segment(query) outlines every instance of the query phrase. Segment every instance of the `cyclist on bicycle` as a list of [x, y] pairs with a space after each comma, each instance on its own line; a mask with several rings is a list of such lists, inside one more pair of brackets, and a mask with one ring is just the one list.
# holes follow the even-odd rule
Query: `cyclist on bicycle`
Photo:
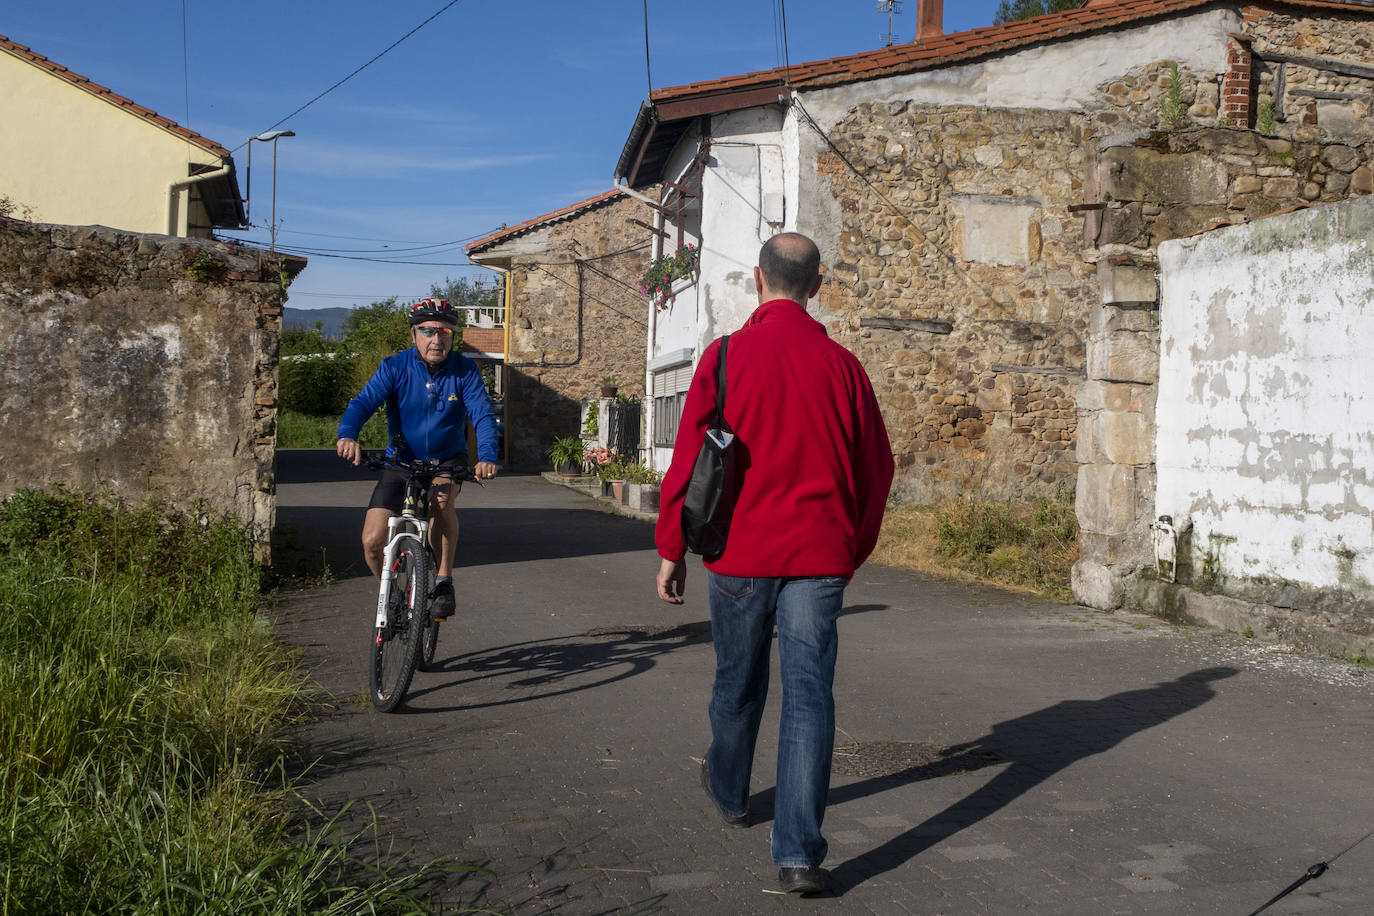
[[[476, 435], [478, 453], [473, 475], [480, 480], [495, 477], [499, 432], [478, 367], [472, 360], [452, 351], [458, 326], [457, 314], [447, 300], [427, 297], [410, 308], [409, 321], [414, 348], [384, 359], [371, 379], [349, 403], [338, 427], [336, 454], [358, 466], [362, 456], [357, 438], [363, 425], [379, 406], [385, 405], [389, 437], [387, 456], [407, 461], [432, 459], [454, 468], [468, 465], [466, 425], [470, 418]], [[437, 477], [430, 493], [430, 542], [438, 559], [432, 608], [435, 619], [446, 619], [455, 607], [451, 568], [459, 536], [453, 490], [462, 483], [443, 476]], [[389, 517], [401, 512], [407, 474], [389, 466], [385, 468], [369, 502], [362, 533], [365, 560], [374, 575], [381, 576]]]

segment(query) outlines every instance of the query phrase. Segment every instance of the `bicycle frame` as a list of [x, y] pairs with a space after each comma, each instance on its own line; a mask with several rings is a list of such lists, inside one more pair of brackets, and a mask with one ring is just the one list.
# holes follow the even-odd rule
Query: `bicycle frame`
[[[384, 552], [375, 626], [379, 628], [389, 626], [388, 612], [391, 589], [396, 577], [394, 563], [401, 539], [413, 536], [418, 538], [422, 551], [426, 545], [430, 521], [416, 513], [425, 501], [423, 490], [409, 483], [401, 515], [393, 516], [388, 520], [388, 538]], [[415, 589], [411, 591], [411, 609], [415, 610], [415, 601], [425, 602], [427, 596], [419, 595]]]

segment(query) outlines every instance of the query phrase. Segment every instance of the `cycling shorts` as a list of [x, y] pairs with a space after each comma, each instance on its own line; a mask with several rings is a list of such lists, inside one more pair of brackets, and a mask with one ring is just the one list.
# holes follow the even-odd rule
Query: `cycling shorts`
[[[368, 508], [387, 508], [393, 515], [401, 513], [404, 504], [406, 484], [409, 476], [408, 472], [388, 466], [382, 469], [379, 481], [374, 489]], [[461, 480], [454, 480], [447, 485], [441, 481], [431, 486], [428, 496], [431, 506], [439, 488], [446, 485], [454, 488], [452, 492], [455, 497], [461, 490]], [[453, 468], [467, 467], [467, 453], [460, 454], [440, 463], [442, 467]]]

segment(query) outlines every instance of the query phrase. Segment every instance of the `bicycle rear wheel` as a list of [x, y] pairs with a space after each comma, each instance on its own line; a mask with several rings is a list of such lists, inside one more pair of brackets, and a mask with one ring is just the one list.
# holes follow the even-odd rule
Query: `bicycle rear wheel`
[[371, 698], [375, 707], [382, 712], [392, 712], [403, 700], [416, 668], [421, 648], [423, 624], [428, 604], [428, 592], [425, 587], [430, 576], [425, 546], [416, 537], [403, 537], [392, 565], [395, 577], [391, 584], [387, 625], [375, 629], [371, 653], [370, 676]]
[[437, 563], [431, 548], [426, 544], [427, 574], [424, 581], [424, 593], [426, 597], [420, 656], [418, 666], [420, 671], [428, 671], [432, 668], [436, 652], [439, 629], [439, 622], [433, 618], [430, 601], [433, 594]]

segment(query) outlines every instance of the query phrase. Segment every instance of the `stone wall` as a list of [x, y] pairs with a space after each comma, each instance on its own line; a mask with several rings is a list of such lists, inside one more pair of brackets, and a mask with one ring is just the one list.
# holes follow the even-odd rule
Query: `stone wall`
[[1101, 301], [1092, 314], [1087, 342], [1087, 381], [1078, 393], [1078, 462], [1077, 510], [1081, 528], [1082, 557], [1074, 569], [1073, 590], [1079, 602], [1099, 608], [1117, 608], [1125, 600], [1128, 581], [1154, 568], [1148, 525], [1155, 517], [1155, 403], [1159, 368], [1158, 264], [1156, 248], [1160, 243], [1213, 227], [1257, 218], [1291, 207], [1344, 200], [1371, 191], [1365, 176], [1374, 160], [1374, 143], [1300, 142], [1239, 129], [1195, 128], [1099, 142], [1097, 153], [1102, 204], [1087, 214], [1092, 243], [1087, 256], [1097, 261]]
[[1300, 141], [1337, 140], [1364, 142], [1374, 138], [1374, 95], [1374, 23], [1366, 16], [1336, 14], [1319, 17], [1252, 11], [1247, 17], [1247, 33], [1253, 37], [1251, 48], [1256, 59], [1254, 87], [1257, 97], [1255, 126], [1264, 131]]
[[620, 394], [639, 397], [644, 395], [647, 300], [636, 289], [650, 261], [642, 227], [628, 222], [632, 218], [648, 221], [648, 207], [624, 196], [542, 229], [510, 259], [511, 306], [506, 405], [506, 431], [510, 466], [529, 469], [548, 466], [544, 452], [555, 438], [579, 434], [582, 399], [597, 396], [603, 376], [615, 377]]
[[1087, 322], [1096, 293], [1092, 268], [1083, 262], [1080, 220], [1067, 209], [1082, 199], [1084, 117], [1072, 113], [890, 103], [858, 106], [830, 132], [839, 151], [821, 154], [817, 169], [828, 176], [843, 219], [837, 259], [819, 298], [833, 336], [851, 348], [867, 366], [882, 404], [900, 470], [895, 489], [920, 503], [974, 492], [995, 499], [1050, 492], [1073, 481], [1075, 424], [1073, 393], [1084, 374]]
[[276, 369], [284, 280], [267, 264], [266, 253], [218, 243], [128, 234], [102, 228], [41, 225], [0, 219], [0, 381], [5, 393], [0, 413], [0, 436], [8, 452], [0, 467], [0, 493], [60, 483], [76, 490], [138, 502], [153, 498], [187, 510], [198, 503], [236, 518], [250, 531], [265, 559], [275, 509], [274, 456]]

